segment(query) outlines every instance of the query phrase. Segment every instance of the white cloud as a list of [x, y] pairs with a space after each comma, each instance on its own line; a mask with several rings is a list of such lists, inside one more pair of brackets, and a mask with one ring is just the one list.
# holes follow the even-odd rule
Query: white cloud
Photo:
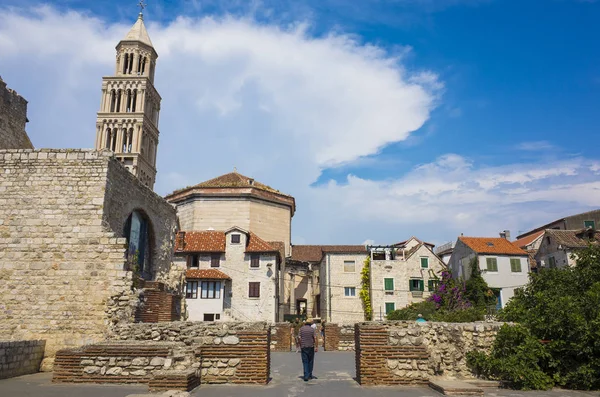
[[551, 143], [547, 141], [541, 140], [543, 141], [533, 141], [523, 142], [515, 146], [516, 150], [529, 151], [537, 151], [535, 152], [542, 151], [555, 150], [558, 148]]

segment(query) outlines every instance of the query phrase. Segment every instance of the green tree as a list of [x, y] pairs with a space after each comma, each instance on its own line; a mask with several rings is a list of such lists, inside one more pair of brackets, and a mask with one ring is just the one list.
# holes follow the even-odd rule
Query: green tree
[[478, 263], [478, 258], [476, 257], [470, 261], [471, 272], [469, 280], [466, 281], [465, 286], [465, 298], [477, 309], [484, 314], [488, 306], [495, 305], [496, 301], [496, 297], [495, 295], [482, 276]]
[[[519, 359], [524, 360], [531, 359], [532, 350], [536, 350], [537, 366], [556, 385], [577, 389], [600, 389], [600, 246], [594, 245], [575, 254], [576, 266], [571, 268], [553, 269], [543, 269], [537, 274], [531, 274], [529, 283], [516, 293], [499, 315], [501, 320], [519, 322], [538, 344], [530, 343], [517, 352], [499, 348], [515, 341], [509, 337], [509, 332], [500, 333], [490, 355], [485, 357], [488, 361], [487, 374], [498, 376], [502, 379], [510, 382], [517, 387], [542, 388], [551, 387], [544, 380], [540, 380], [538, 372], [522, 373], [507, 370], [508, 366], [514, 366]], [[478, 370], [483, 358], [471, 355], [470, 363]]]

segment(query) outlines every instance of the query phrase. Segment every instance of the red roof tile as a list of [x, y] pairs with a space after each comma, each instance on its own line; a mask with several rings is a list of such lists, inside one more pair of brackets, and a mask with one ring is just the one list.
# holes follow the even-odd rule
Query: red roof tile
[[226, 274], [218, 270], [214, 269], [188, 269], [186, 272], [186, 279], [206, 279], [227, 280], [232, 279]]
[[224, 232], [220, 231], [191, 231], [187, 232], [183, 231], [178, 233], [176, 240], [175, 249], [176, 252], [225, 252], [226, 241]]
[[504, 238], [470, 237], [461, 237], [458, 239], [478, 254], [490, 254], [513, 255], [520, 255], [527, 256], [527, 253], [509, 241]]
[[530, 244], [538, 238], [544, 234], [544, 230], [541, 230], [541, 231], [534, 233], [513, 241], [513, 244], [519, 247], [524, 249], [526, 246]]
[[249, 239], [245, 252], [265, 253], [268, 252], [279, 252], [279, 249], [271, 245], [262, 239], [252, 232], [249, 232], [248, 241]]
[[292, 251], [291, 260], [303, 262], [320, 262], [324, 254], [329, 253], [335, 254], [336, 253], [341, 254], [345, 253], [350, 254], [367, 254], [366, 246], [360, 245], [292, 245]]

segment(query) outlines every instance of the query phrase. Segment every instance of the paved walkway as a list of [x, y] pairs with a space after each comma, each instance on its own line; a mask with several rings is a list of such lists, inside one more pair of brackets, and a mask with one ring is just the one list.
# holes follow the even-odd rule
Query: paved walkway
[[[241, 397], [251, 395], [270, 397], [320, 396], [327, 397], [358, 397], [366, 396], [389, 397], [440, 397], [440, 394], [427, 387], [362, 387], [354, 381], [355, 371], [354, 352], [317, 352], [314, 374], [320, 379], [304, 382], [301, 378], [301, 359], [298, 353], [272, 353], [271, 372], [272, 380], [268, 386], [259, 386], [203, 385], [192, 393], [192, 396], [203, 397]], [[125, 397], [132, 394], [148, 394], [146, 385], [131, 386], [123, 385], [91, 385], [51, 384], [51, 374], [39, 373], [0, 381], [0, 397]], [[556, 390], [547, 392], [523, 392], [508, 390], [484, 389], [487, 397], [600, 397], [600, 393], [567, 391]]]

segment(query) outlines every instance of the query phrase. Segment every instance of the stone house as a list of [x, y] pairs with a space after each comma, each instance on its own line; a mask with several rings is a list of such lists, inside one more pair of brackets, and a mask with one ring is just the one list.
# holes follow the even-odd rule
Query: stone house
[[529, 256], [529, 263], [531, 271], [537, 271], [538, 267], [537, 262], [535, 258], [542, 241], [543, 236], [545, 231], [541, 230], [530, 234], [513, 241], [513, 244], [517, 246], [527, 252]]
[[283, 243], [266, 242], [255, 234], [238, 227], [233, 227], [225, 231], [181, 231], [177, 234], [175, 249], [175, 262], [186, 267], [186, 298], [188, 321], [220, 321], [224, 320], [263, 321], [278, 322], [279, 283], [282, 259]]
[[434, 289], [441, 272], [446, 267], [442, 260], [433, 252], [434, 245], [420, 240], [414, 236], [407, 240], [390, 246], [369, 247], [371, 259], [370, 270], [370, 294], [374, 320], [384, 320], [386, 315], [392, 311], [403, 308], [414, 302], [420, 302], [428, 298]]
[[528, 236], [536, 234], [538, 236], [547, 229], [564, 230], [578, 230], [590, 228], [597, 229], [600, 225], [600, 209], [590, 211], [573, 215], [567, 216], [531, 230], [516, 237], [518, 241]]
[[[312, 282], [312, 286], [308, 291], [308, 296], [314, 296], [312, 306], [308, 300], [307, 312], [325, 321], [337, 323], [352, 323], [364, 320], [364, 312], [359, 295], [361, 284], [361, 271], [368, 252], [363, 245], [293, 245], [291, 260], [297, 263], [303, 263], [312, 270], [312, 276], [308, 276], [307, 283]], [[290, 297], [289, 301], [296, 301], [304, 299], [295, 294]]]
[[561, 230], [549, 229], [544, 231], [543, 235], [540, 239], [540, 244], [535, 256], [535, 259], [540, 268], [559, 268], [576, 265], [576, 251], [587, 248], [590, 244], [600, 244], [600, 232], [590, 228], [591, 229], [569, 230]]
[[514, 290], [527, 284], [529, 276], [529, 254], [505, 238], [479, 237], [466, 237], [460, 236], [456, 242], [449, 267], [454, 277], [469, 280], [471, 272], [471, 261], [475, 258], [485, 280], [489, 286], [497, 293], [498, 301], [498, 307], [503, 307], [514, 294]]

